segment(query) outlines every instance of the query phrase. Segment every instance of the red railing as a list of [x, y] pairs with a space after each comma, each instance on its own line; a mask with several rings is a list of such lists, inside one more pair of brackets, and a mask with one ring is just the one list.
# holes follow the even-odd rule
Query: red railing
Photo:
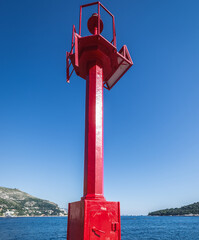
[[82, 17], [82, 10], [83, 8], [95, 5], [98, 5], [98, 33], [100, 36], [100, 7], [101, 7], [112, 17], [113, 37], [113, 38], [111, 42], [116, 48], [116, 39], [115, 22], [114, 15], [99, 2], [95, 2], [93, 3], [82, 5], [80, 7], [79, 26], [79, 34], [77, 34], [76, 30], [74, 25], [73, 24], [72, 35], [72, 39], [71, 48], [70, 52], [66, 52], [66, 75], [67, 83], [71, 82], [70, 81], [70, 78], [74, 70], [74, 67], [70, 73], [70, 68], [71, 64], [70, 57], [73, 53], [74, 48], [75, 46], [75, 65], [77, 66], [79, 65], [78, 60], [78, 55], [77, 38], [80, 37], [81, 37], [81, 33]]
[[113, 33], [113, 38], [111, 42], [116, 48], [116, 38], [115, 23], [115, 19], [113, 14], [99, 2], [95, 2], [93, 3], [82, 5], [80, 7], [80, 11], [79, 26], [79, 34], [81, 37], [81, 31], [82, 15], [82, 8], [89, 7], [89, 6], [98, 5], [98, 34], [100, 34], [100, 7], [101, 7], [112, 17]]
[[71, 48], [70, 52], [66, 52], [66, 79], [68, 84], [70, 82], [70, 78], [74, 70], [74, 67], [71, 72], [70, 74], [70, 67], [72, 63], [71, 63], [70, 59], [70, 55], [74, 54], [73, 53], [73, 50], [75, 45], [75, 41], [76, 37], [75, 38], [76, 30], [74, 24], [73, 26], [72, 33], [72, 37]]

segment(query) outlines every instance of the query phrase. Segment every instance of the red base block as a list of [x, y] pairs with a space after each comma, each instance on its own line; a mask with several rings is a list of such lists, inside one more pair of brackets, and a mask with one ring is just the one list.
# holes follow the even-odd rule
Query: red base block
[[97, 240], [101, 239], [102, 240], [121, 240], [121, 234], [120, 211], [120, 202], [113, 202], [90, 200], [82, 200], [82, 201], [71, 203], [69, 203], [68, 225], [67, 236], [67, 240]]

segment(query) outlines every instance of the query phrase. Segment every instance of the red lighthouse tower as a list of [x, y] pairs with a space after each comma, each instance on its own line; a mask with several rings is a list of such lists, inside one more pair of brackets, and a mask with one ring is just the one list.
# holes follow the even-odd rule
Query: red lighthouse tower
[[[76, 74], [86, 80], [86, 106], [85, 129], [85, 145], [84, 168], [84, 194], [81, 200], [77, 202], [69, 203], [68, 225], [67, 236], [67, 240], [93, 240], [97, 239], [110, 240], [121, 240], [120, 213], [120, 206], [119, 202], [109, 202], [104, 198], [103, 187], [103, 88], [110, 90], [130, 67], [133, 65], [131, 58], [126, 46], [123, 46], [118, 53], [116, 46], [115, 21], [114, 16], [99, 2], [93, 3], [80, 6], [80, 12], [79, 33], [77, 33], [74, 26], [73, 27], [71, 52], [67, 52], [67, 83], [75, 69]], [[113, 34], [113, 38], [111, 42], [104, 38], [101, 34], [103, 30], [103, 23], [100, 17], [100, 9], [103, 8], [112, 18]], [[91, 35], [87, 36], [81, 36], [82, 9], [93, 5], [97, 5], [97, 13], [94, 13], [88, 20], [87, 26]]]

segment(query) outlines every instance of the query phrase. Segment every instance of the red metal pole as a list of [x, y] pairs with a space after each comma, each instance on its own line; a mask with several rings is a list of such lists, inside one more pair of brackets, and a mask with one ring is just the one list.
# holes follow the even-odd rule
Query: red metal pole
[[90, 64], [88, 76], [86, 83], [86, 107], [85, 130], [85, 149], [84, 172], [84, 194], [83, 199], [104, 199], [103, 190], [103, 69], [97, 62]]

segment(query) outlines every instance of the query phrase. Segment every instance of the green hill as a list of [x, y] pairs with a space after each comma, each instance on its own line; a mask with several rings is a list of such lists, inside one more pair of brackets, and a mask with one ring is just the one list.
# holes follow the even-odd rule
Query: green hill
[[160, 210], [152, 212], [151, 212], [147, 215], [152, 216], [174, 216], [178, 215], [182, 216], [187, 215], [198, 215], [199, 217], [199, 202], [198, 202], [196, 203], [195, 203], [181, 207], [182, 208], [175, 208]]
[[40, 199], [30, 195], [15, 188], [15, 189], [0, 187], [0, 216], [54, 216], [65, 215], [64, 211], [59, 208], [58, 205], [52, 202], [45, 200]]

